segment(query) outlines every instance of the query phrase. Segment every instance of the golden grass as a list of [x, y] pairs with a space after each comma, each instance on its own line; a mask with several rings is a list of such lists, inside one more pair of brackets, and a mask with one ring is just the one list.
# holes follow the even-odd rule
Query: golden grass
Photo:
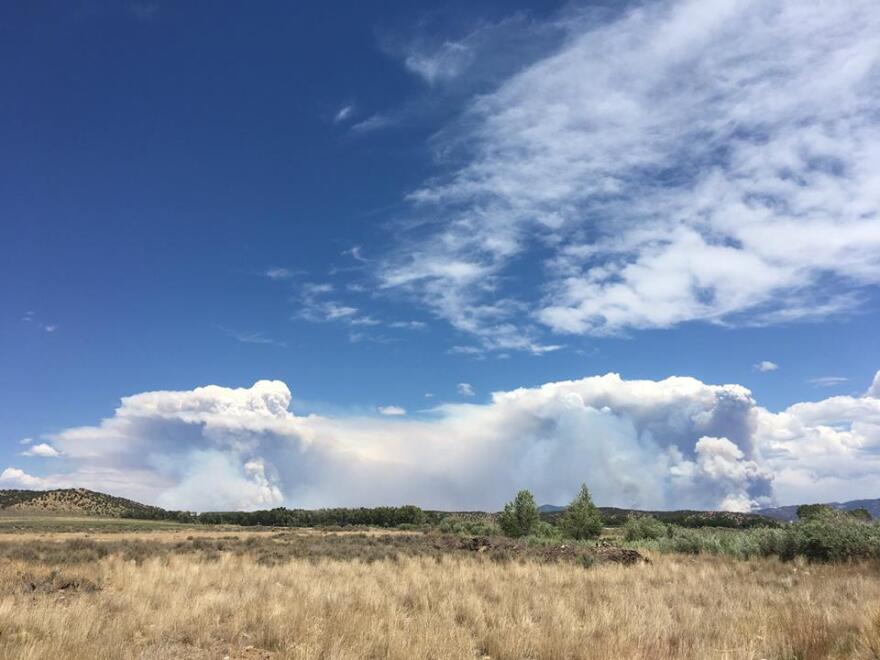
[[412, 557], [374, 562], [296, 559], [276, 566], [261, 565], [248, 555], [223, 554], [214, 562], [189, 554], [150, 558], [140, 564], [112, 556], [95, 563], [51, 568], [34, 562], [6, 561], [0, 566], [0, 659], [319, 658], [336, 660], [370, 658], [507, 658], [545, 660], [586, 658], [659, 660], [664, 658], [812, 660], [823, 658], [880, 659], [880, 573], [875, 565], [811, 566], [770, 561], [736, 561], [722, 558], [651, 555], [652, 564], [635, 566], [603, 565], [588, 569], [573, 564], [497, 563], [476, 556]]

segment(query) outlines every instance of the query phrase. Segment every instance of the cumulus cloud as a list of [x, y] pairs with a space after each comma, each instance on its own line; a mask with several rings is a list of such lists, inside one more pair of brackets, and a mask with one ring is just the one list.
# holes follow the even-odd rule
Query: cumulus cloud
[[762, 361], [752, 366], [756, 371], [763, 372], [770, 372], [775, 371], [779, 369], [779, 365], [771, 361], [767, 360]]
[[61, 453], [48, 443], [39, 443], [31, 446], [20, 454], [24, 456], [42, 457], [47, 458], [61, 456]]
[[519, 488], [531, 488], [542, 502], [565, 502], [585, 480], [601, 504], [650, 508], [708, 508], [745, 509], [759, 505], [871, 496], [880, 475], [880, 398], [844, 396], [795, 405], [777, 414], [758, 406], [747, 389], [737, 385], [709, 385], [693, 378], [675, 377], [659, 381], [629, 380], [609, 374], [496, 393], [486, 404], [442, 404], [421, 415], [390, 420], [375, 416], [337, 417], [293, 414], [289, 387], [278, 381], [260, 381], [249, 388], [202, 387], [189, 391], [156, 391], [124, 398], [113, 415], [96, 425], [66, 429], [52, 438], [54, 447], [64, 453], [67, 472], [38, 477], [9, 466], [0, 477], [7, 487], [84, 486], [154, 502], [170, 508], [207, 509], [388, 504], [409, 502], [432, 508], [496, 509]]
[[12, 467], [8, 467], [0, 473], [0, 484], [8, 488], [31, 489], [43, 489], [49, 487], [44, 479], [29, 474], [20, 469]]
[[471, 384], [463, 382], [457, 384], [457, 393], [463, 396], [471, 397], [475, 396], [475, 392]]
[[[880, 175], [880, 6], [871, 0], [844, 2], [663, 0], [636, 6], [599, 23], [578, 17], [557, 20], [568, 32], [555, 52], [530, 63], [490, 93], [474, 98], [460, 123], [439, 134], [438, 151], [463, 166], [425, 184], [410, 195], [415, 233], [380, 268], [382, 285], [406, 292], [459, 329], [476, 334], [491, 348], [532, 350], [543, 332], [606, 335], [695, 321], [730, 324], [766, 324], [821, 317], [851, 311], [880, 280], [880, 219], [876, 191]], [[521, 269], [525, 258], [541, 267]]]
[[380, 414], [387, 416], [402, 416], [406, 415], [406, 409], [402, 407], [394, 405], [387, 406], [379, 406], [377, 409]]

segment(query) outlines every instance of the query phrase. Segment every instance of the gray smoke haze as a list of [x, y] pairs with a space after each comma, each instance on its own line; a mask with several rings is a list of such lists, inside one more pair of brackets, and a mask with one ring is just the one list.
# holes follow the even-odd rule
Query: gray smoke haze
[[3, 486], [37, 487], [82, 486], [129, 496], [173, 509], [250, 509], [283, 505], [307, 507], [413, 503], [427, 508], [496, 509], [519, 488], [531, 488], [540, 502], [566, 502], [585, 481], [602, 505], [648, 508], [719, 508], [740, 511], [768, 503], [870, 496], [880, 474], [880, 400], [869, 393], [861, 397], [838, 396], [773, 413], [757, 405], [748, 390], [738, 385], [708, 385], [694, 378], [674, 377], [660, 381], [624, 380], [616, 373], [493, 394], [488, 403], [442, 404], [419, 417], [295, 415], [289, 386], [279, 381], [259, 381], [249, 388], [201, 387], [193, 390], [148, 392], [124, 398], [113, 416], [94, 426], [75, 427], [46, 438], [58, 455], [41, 458], [48, 469], [44, 476], [31, 475], [11, 465], [0, 476]]

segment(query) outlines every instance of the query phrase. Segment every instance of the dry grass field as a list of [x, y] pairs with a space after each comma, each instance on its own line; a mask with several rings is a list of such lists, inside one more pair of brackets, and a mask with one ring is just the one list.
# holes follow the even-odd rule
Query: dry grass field
[[205, 530], [120, 530], [83, 533], [47, 531], [0, 535], [0, 658], [9, 659], [311, 658], [340, 659], [384, 658], [639, 659], [690, 658], [804, 660], [827, 658], [880, 659], [880, 568], [875, 565], [812, 565], [765, 560], [739, 561], [721, 557], [650, 554], [650, 563], [624, 564], [600, 561], [588, 568], [582, 562], [548, 560], [547, 556], [496, 554], [454, 549], [420, 534], [212, 531]]

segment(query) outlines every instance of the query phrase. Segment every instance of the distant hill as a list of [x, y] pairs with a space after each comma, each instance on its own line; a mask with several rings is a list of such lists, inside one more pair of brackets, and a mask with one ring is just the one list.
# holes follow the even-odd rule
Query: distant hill
[[[870, 499], [854, 500], [843, 502], [836, 502], [826, 503], [827, 505], [839, 510], [849, 511], [855, 509], [864, 508], [871, 514], [872, 518], [880, 519], [880, 498], [876, 499]], [[763, 509], [756, 511], [758, 514], [779, 520], [786, 521], [792, 521], [797, 520], [797, 510], [800, 505], [792, 505], [779, 507]]]
[[17, 512], [64, 513], [93, 516], [120, 517], [127, 512], [148, 512], [159, 511], [159, 509], [130, 500], [80, 488], [73, 489], [59, 489], [44, 491], [22, 490], [0, 490], [0, 510]]
[[538, 507], [539, 513], [553, 513], [565, 511], [566, 507], [549, 504], [545, 504]]

